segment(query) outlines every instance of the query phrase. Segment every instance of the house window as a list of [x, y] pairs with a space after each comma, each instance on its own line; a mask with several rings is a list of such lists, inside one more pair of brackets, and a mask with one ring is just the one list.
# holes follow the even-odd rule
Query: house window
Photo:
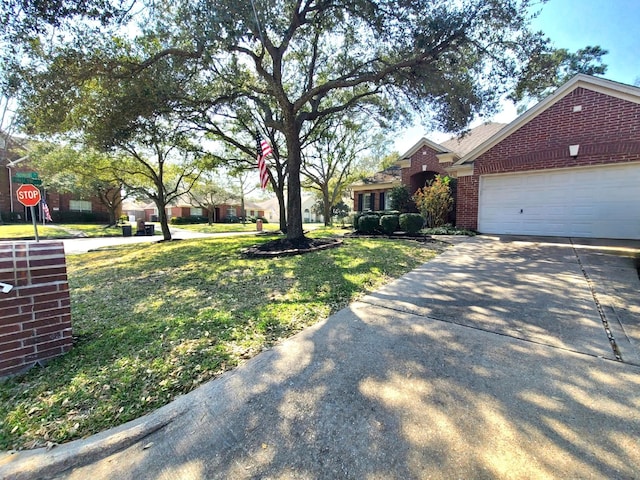
[[201, 208], [192, 208], [194, 207], [190, 208], [190, 216], [203, 216], [203, 209]]
[[391, 210], [391, 196], [390, 192], [382, 192], [380, 195], [380, 206], [382, 210]]
[[372, 193], [368, 193], [363, 195], [363, 211], [373, 210], [372, 209]]
[[236, 211], [235, 207], [230, 206], [228, 207], [227, 208], [227, 217], [232, 217], [236, 216]]
[[310, 222], [310, 213], [309, 209], [305, 209], [304, 212], [304, 222]]
[[78, 200], [70, 200], [69, 203], [69, 210], [71, 211], [84, 212], [91, 212], [92, 210], [92, 205], [90, 201]]

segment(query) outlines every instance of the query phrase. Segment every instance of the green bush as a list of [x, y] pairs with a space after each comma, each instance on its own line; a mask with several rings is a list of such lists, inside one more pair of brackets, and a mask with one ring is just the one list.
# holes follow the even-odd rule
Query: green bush
[[416, 213], [406, 213], [399, 216], [399, 223], [401, 230], [407, 233], [412, 234], [416, 233], [420, 231], [423, 225], [424, 221], [421, 215]]
[[170, 220], [170, 224], [177, 225], [193, 224], [208, 223], [208, 218], [204, 216], [190, 216], [188, 217], [172, 217]]
[[76, 223], [80, 224], [85, 223], [100, 223], [109, 222], [109, 216], [107, 213], [99, 212], [88, 212], [66, 211], [54, 211], [52, 213], [53, 223], [69, 223], [71, 224]]
[[382, 231], [387, 234], [391, 234], [397, 230], [399, 226], [399, 215], [384, 215], [380, 217], [379, 224]]
[[390, 193], [390, 204], [392, 209], [396, 210], [400, 212], [407, 212], [413, 209], [412, 199], [408, 189], [405, 185], [400, 185], [393, 188]]
[[351, 217], [351, 226], [352, 224], [354, 230], [358, 230], [359, 220], [360, 217], [364, 215], [363, 214], [362, 212], [355, 212]]
[[379, 219], [378, 215], [368, 214], [360, 216], [358, 223], [358, 231], [365, 233], [374, 233], [378, 229], [379, 225]]

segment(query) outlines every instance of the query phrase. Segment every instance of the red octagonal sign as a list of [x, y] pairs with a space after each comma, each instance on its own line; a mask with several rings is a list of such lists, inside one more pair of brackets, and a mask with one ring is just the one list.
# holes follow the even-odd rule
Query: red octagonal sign
[[29, 184], [23, 184], [17, 188], [16, 193], [18, 201], [22, 204], [27, 207], [31, 207], [35, 206], [40, 202], [41, 198], [40, 190], [36, 186]]

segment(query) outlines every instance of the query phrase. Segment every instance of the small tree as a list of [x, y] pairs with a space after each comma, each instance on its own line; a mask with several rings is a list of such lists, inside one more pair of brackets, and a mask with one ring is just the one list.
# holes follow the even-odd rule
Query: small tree
[[424, 188], [418, 190], [412, 197], [425, 220], [428, 227], [436, 227], [444, 225], [447, 221], [447, 217], [453, 207], [454, 200], [451, 194], [450, 183], [451, 177], [437, 175], [434, 179], [427, 184]]
[[390, 193], [391, 197], [390, 202], [391, 209], [404, 213], [408, 212], [412, 210], [411, 205], [411, 196], [408, 189], [405, 185], [400, 185], [391, 189]]

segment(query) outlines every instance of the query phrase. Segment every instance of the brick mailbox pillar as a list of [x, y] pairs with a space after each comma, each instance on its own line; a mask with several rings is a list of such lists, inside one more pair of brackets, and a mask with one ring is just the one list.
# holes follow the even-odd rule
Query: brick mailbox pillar
[[34, 242], [1, 242], [0, 247], [0, 289], [0, 377], [25, 371], [37, 363], [42, 363], [68, 351], [72, 345], [72, 333], [69, 290], [63, 244], [59, 242], [38, 243]]

